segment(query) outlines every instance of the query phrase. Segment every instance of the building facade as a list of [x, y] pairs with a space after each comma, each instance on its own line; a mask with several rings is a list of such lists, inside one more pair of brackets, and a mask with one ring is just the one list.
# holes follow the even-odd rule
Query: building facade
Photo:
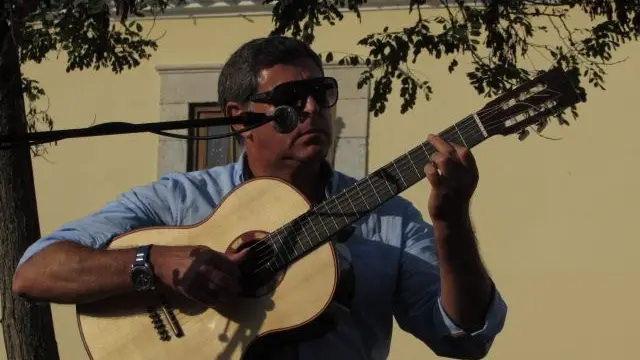
[[[640, 291], [636, 285], [640, 266], [635, 257], [640, 250], [633, 225], [638, 212], [640, 172], [634, 159], [640, 148], [634, 136], [640, 129], [634, 105], [640, 78], [640, 44], [625, 45], [614, 58], [628, 60], [607, 68], [606, 92], [588, 87], [588, 101], [579, 107], [580, 119], [563, 128], [553, 122], [543, 134], [556, 140], [533, 135], [521, 143], [514, 136], [493, 138], [473, 150], [482, 176], [473, 203], [473, 219], [484, 260], [509, 306], [507, 323], [487, 359], [498, 360], [626, 359], [635, 356], [635, 323], [640, 320]], [[44, 105], [54, 119], [56, 129], [78, 128], [111, 121], [139, 123], [219, 116], [216, 85], [220, 68], [232, 51], [247, 40], [268, 34], [272, 26], [270, 8], [247, 1], [227, 2], [188, 2], [154, 19], [143, 19], [142, 24], [159, 43], [159, 50], [141, 67], [115, 75], [108, 70], [65, 73], [64, 61], [52, 54], [46, 62], [24, 66], [24, 75], [39, 80], [49, 96]], [[193, 142], [148, 134], [126, 135], [64, 140], [48, 148], [48, 153], [33, 160], [42, 233], [94, 211], [130, 187], [149, 183], [168, 171], [187, 171], [230, 162], [239, 151], [230, 139]], [[472, 69], [468, 59], [459, 58], [460, 66], [452, 75], [447, 70], [449, 58], [437, 59], [424, 56], [410, 66], [430, 81], [435, 91], [431, 101], [419, 100], [414, 110], [401, 116], [399, 91], [396, 85], [385, 113], [376, 118], [367, 112], [372, 89], [356, 87], [361, 68], [329, 64], [327, 72], [340, 82], [340, 99], [336, 109], [336, 145], [330, 159], [338, 170], [360, 178], [425, 140], [428, 133], [437, 132], [477, 110], [488, 101], [472, 90], [464, 73]], [[365, 55], [367, 50], [357, 45], [359, 39], [386, 26], [396, 30], [415, 21], [404, 1], [381, 0], [368, 2], [361, 22], [351, 13], [335, 26], [318, 27], [315, 51]], [[72, 306], [53, 305], [54, 319], [61, 360], [86, 360]], [[390, 359], [437, 359], [428, 348], [397, 328], [393, 335]], [[428, 186], [425, 180], [404, 193], [427, 217]], [[443, 15], [443, 10], [434, 5], [423, 10], [423, 16]], [[584, 26], [590, 20], [577, 15], [571, 19], [573, 26]], [[545, 59], [532, 54], [534, 66], [547, 67]], [[540, 41], [560, 41], [549, 34]], [[226, 129], [210, 128], [209, 134]]]

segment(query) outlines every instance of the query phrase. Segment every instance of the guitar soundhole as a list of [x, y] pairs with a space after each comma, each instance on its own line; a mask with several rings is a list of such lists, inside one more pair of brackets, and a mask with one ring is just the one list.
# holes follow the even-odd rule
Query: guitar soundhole
[[276, 272], [271, 269], [268, 264], [275, 255], [275, 249], [267, 242], [260, 241], [269, 234], [259, 230], [255, 230], [243, 234], [233, 241], [226, 250], [226, 254], [239, 252], [247, 248], [249, 249], [244, 259], [240, 265], [240, 270], [242, 274], [242, 296], [255, 298], [264, 296], [273, 292], [278, 286], [285, 274], [285, 270]]

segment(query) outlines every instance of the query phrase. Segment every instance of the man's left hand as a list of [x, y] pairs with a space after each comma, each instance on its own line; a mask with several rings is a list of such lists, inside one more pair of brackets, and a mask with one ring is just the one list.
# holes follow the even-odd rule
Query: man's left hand
[[464, 221], [468, 218], [470, 201], [478, 182], [479, 174], [474, 157], [469, 149], [446, 141], [437, 135], [429, 135], [427, 140], [435, 147], [436, 151], [431, 157], [431, 162], [425, 168], [426, 176], [432, 187], [428, 207], [429, 212], [433, 221], [448, 222]]

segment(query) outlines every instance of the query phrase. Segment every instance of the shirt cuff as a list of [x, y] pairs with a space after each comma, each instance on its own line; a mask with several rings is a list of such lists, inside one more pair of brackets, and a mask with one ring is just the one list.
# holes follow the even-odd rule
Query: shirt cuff
[[470, 334], [456, 325], [443, 308], [440, 297], [438, 297], [438, 306], [444, 322], [448, 330], [448, 334], [454, 337], [471, 336], [479, 336], [479, 335], [492, 337], [497, 335], [503, 328], [506, 316], [507, 307], [498, 290], [494, 287], [493, 294], [489, 308], [485, 318], [485, 322], [482, 328]]

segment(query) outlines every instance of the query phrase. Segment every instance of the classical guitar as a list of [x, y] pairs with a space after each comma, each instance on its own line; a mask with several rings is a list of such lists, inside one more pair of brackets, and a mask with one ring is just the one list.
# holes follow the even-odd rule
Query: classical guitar
[[[316, 319], [327, 307], [334, 296], [338, 279], [337, 260], [331, 240], [336, 233], [424, 178], [423, 170], [434, 150], [428, 142], [424, 142], [359, 181], [348, 189], [316, 206], [311, 206], [305, 198], [288, 184], [272, 178], [260, 178], [245, 182], [227, 195], [210, 217], [193, 226], [144, 228], [121, 235], [110, 244], [110, 248], [128, 248], [150, 243], [165, 245], [206, 245], [217, 251], [227, 252], [249, 247], [249, 256], [241, 265], [244, 281], [243, 297], [222, 308], [205, 308], [180, 297], [134, 296], [129, 298], [109, 299], [77, 307], [77, 317], [81, 336], [90, 359], [95, 360], [125, 359], [130, 360], [174, 360], [184, 358], [192, 360], [246, 360], [254, 345], [272, 336], [294, 332]], [[511, 135], [582, 100], [564, 70], [555, 69], [544, 73], [489, 102], [480, 110], [464, 118], [440, 133], [443, 138], [470, 148], [495, 135]]]

